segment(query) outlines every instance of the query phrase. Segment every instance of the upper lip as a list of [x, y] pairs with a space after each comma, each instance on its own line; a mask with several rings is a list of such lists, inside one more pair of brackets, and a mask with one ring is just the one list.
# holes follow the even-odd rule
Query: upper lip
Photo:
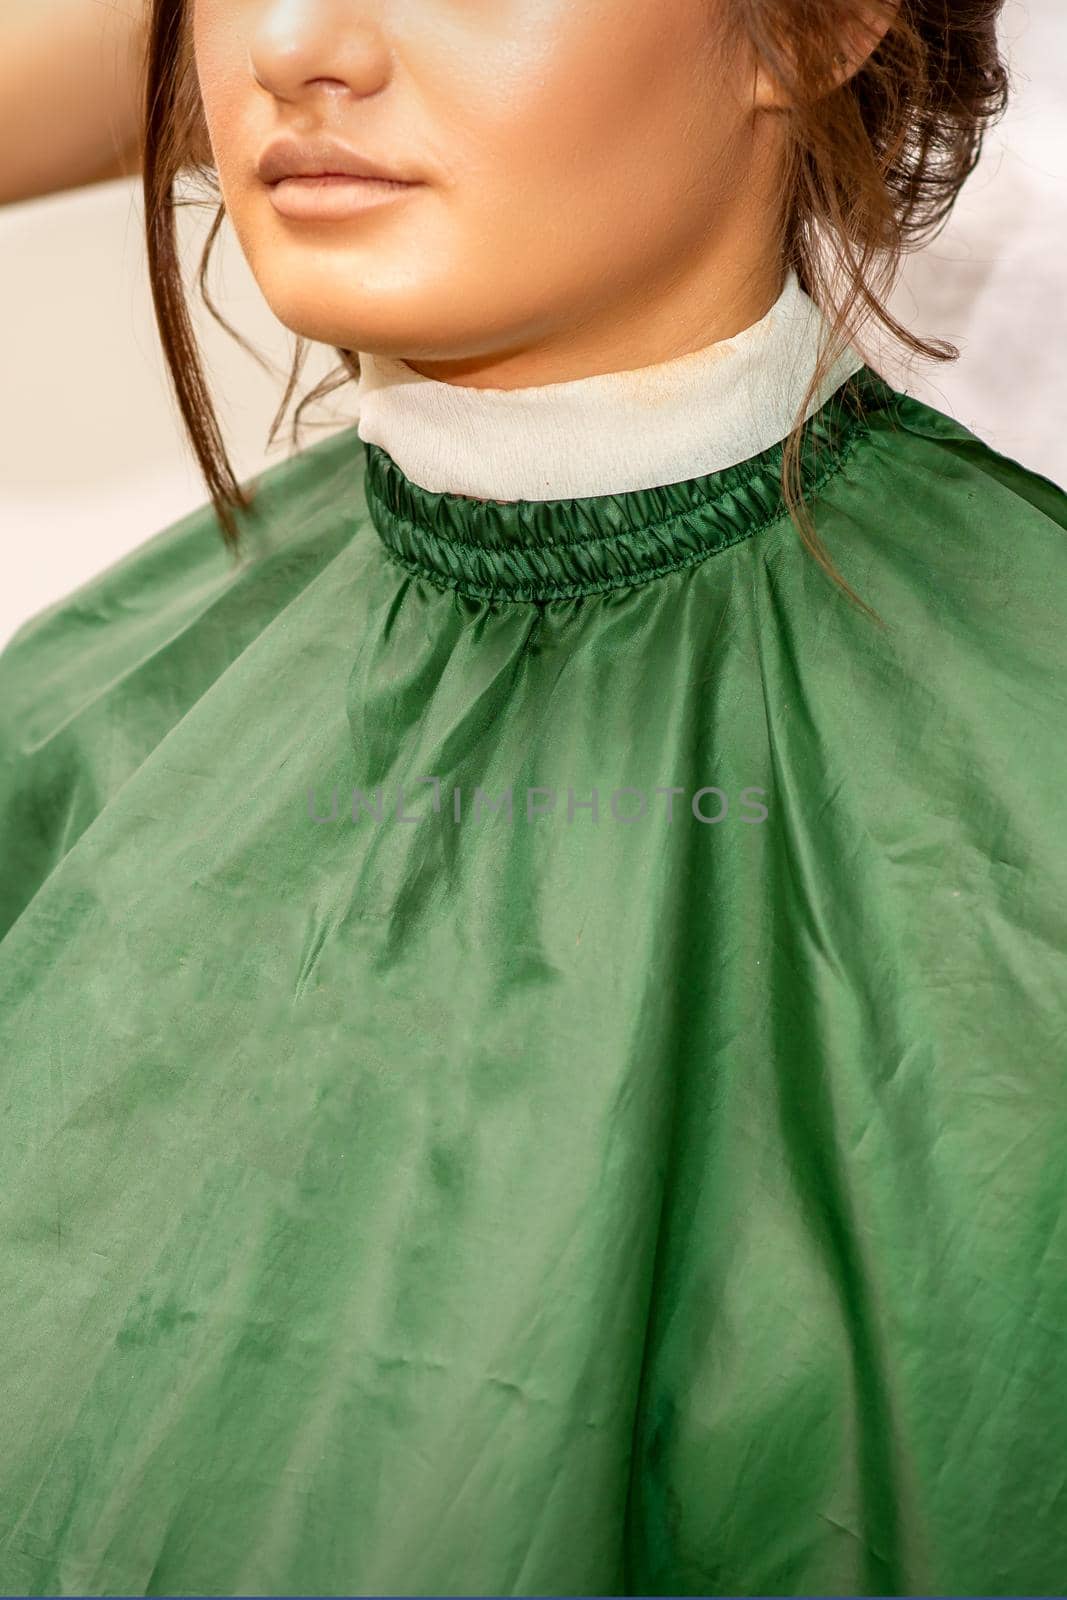
[[257, 174], [263, 182], [270, 184], [289, 177], [343, 175], [407, 182], [418, 181], [405, 177], [329, 138], [300, 141], [290, 137], [282, 137], [269, 144], [262, 153], [257, 164]]

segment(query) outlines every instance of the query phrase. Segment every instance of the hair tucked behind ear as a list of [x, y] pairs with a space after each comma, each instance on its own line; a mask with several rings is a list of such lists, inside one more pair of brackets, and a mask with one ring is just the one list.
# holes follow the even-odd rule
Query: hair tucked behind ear
[[[747, 45], [784, 92], [787, 150], [781, 189], [781, 257], [827, 316], [828, 337], [783, 449], [782, 492], [801, 539], [821, 566], [864, 612], [876, 616], [835, 569], [820, 542], [802, 492], [801, 458], [808, 425], [801, 422], [831, 366], [873, 316], [910, 350], [933, 360], [957, 360], [959, 349], [944, 341], [925, 341], [903, 328], [886, 307], [904, 257], [938, 233], [979, 157], [985, 133], [1007, 107], [1010, 80], [995, 35], [1003, 0], [716, 0], [723, 37]], [[224, 216], [197, 88], [186, 0], [153, 0], [145, 93], [143, 176], [149, 276], [164, 353], [185, 425], [228, 545], [238, 548], [237, 511], [251, 507], [254, 494], [235, 480], [209, 393], [188, 310], [176, 235], [176, 209], [185, 203], [217, 205], [198, 271], [198, 286], [209, 311], [257, 361], [258, 355], [220, 315], [205, 287], [210, 254]], [[340, 362], [295, 408], [291, 437], [295, 447], [304, 408], [360, 375], [357, 355], [335, 346]], [[840, 54], [869, 34], [871, 15], [886, 6], [893, 16], [875, 48], [841, 82]], [[310, 344], [298, 337], [293, 366], [266, 442], [272, 442], [295, 390]], [[177, 187], [190, 179], [201, 183], [206, 199], [179, 198]]]

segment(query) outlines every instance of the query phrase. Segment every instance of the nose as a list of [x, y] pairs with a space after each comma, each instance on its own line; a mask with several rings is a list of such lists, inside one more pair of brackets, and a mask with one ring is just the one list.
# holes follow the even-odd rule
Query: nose
[[323, 93], [361, 98], [378, 92], [388, 80], [392, 58], [385, 35], [366, 0], [277, 0], [259, 5], [250, 29], [248, 56], [250, 73], [257, 83], [278, 100], [297, 105]]

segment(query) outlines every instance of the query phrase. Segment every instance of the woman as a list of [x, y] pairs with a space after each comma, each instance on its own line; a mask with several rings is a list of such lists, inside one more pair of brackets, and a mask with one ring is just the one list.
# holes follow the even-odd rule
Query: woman
[[[989, 0], [866, 6], [743, 0], [370, 6], [355, 0], [157, 0], [151, 22], [143, 154], [149, 257], [163, 342], [211, 501], [22, 629], [0, 659], [7, 844], [0, 967], [3, 1031], [1, 1588], [20, 1594], [1035, 1594], [1063, 1592], [1067, 1522], [1057, 1420], [1067, 1399], [1063, 1209], [1065, 912], [1063, 691], [1067, 500], [1063, 490], [881, 379], [856, 346], [862, 311], [879, 311], [900, 252], [948, 212], [1006, 87]], [[358, 384], [359, 423], [236, 485], [187, 323], [173, 237], [173, 179], [200, 154], [271, 308], [299, 336], [331, 343]], [[395, 186], [351, 176], [361, 157]]]

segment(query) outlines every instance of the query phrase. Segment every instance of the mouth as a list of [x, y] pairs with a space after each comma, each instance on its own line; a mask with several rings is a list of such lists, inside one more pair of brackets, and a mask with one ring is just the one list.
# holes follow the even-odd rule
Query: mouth
[[325, 171], [320, 173], [285, 176], [267, 185], [272, 205], [281, 216], [300, 221], [344, 220], [393, 200], [424, 186], [422, 183]]

